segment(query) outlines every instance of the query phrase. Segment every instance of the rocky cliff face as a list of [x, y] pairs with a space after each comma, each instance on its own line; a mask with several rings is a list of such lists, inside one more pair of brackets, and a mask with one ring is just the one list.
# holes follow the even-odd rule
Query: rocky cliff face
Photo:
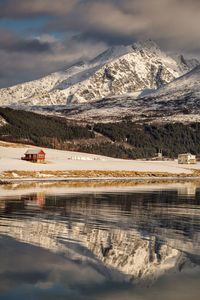
[[132, 93], [146, 89], [156, 89], [162, 85], [167, 83], [179, 76], [178, 68], [172, 69], [166, 65], [162, 57], [158, 57], [157, 55], [146, 50], [141, 50], [137, 49], [131, 53], [125, 55], [106, 64], [93, 74], [88, 80], [83, 82], [76, 92], [72, 93], [71, 102], [86, 102], [102, 98], [107, 96], [120, 95], [128, 93]]
[[[200, 93], [200, 64], [193, 69], [189, 72], [162, 87], [161, 87], [155, 92], [147, 96], [147, 98], [150, 97], [154, 98], [158, 101], [162, 101], [177, 100], [195, 100], [199, 99]], [[193, 105], [194, 104], [196, 103], [193, 101]]]
[[20, 106], [29, 106], [64, 105], [72, 103], [77, 103], [88, 102], [105, 97], [133, 93], [148, 89], [156, 89], [165, 84], [170, 82], [184, 73], [188, 72], [192, 67], [197, 65], [198, 61], [188, 61], [184, 59], [173, 59], [160, 50], [156, 44], [151, 41], [143, 43], [136, 43], [130, 46], [123, 46], [113, 47], [104, 52], [100, 55], [89, 62], [82, 62], [75, 65], [62, 72], [57, 72], [40, 79], [0, 90], [0, 105], [5, 106], [13, 105]]

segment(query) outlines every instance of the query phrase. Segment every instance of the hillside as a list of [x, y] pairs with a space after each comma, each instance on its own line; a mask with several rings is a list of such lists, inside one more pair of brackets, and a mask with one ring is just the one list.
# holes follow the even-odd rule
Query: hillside
[[44, 146], [53, 147], [58, 146], [59, 142], [70, 141], [76, 139], [90, 139], [94, 138], [94, 134], [87, 129], [86, 127], [77, 125], [67, 124], [66, 120], [62, 118], [44, 116], [42, 115], [24, 111], [19, 111], [8, 108], [0, 108], [0, 135], [1, 139], [9, 141], [17, 141], [21, 142], [23, 141], [27, 143]]
[[190, 152], [196, 154], [200, 154], [200, 123], [183, 124], [179, 123], [161, 125], [157, 124], [151, 125], [132, 122], [128, 119], [122, 122], [112, 123], [97, 123], [90, 125], [77, 125], [75, 121], [72, 123], [67, 122], [64, 118], [46, 116], [24, 111], [18, 111], [8, 108], [0, 108], [0, 117], [2, 121], [0, 128], [0, 140], [30, 144], [38, 146], [67, 150], [79, 151], [109, 156], [117, 158], [145, 158], [154, 157], [159, 150], [163, 151], [164, 156], [175, 158], [179, 153]]

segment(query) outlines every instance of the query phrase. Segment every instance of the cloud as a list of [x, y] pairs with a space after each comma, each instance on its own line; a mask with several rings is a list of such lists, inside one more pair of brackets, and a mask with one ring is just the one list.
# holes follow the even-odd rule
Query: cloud
[[58, 31], [75, 30], [81, 32], [86, 36], [86, 34], [89, 36], [110, 36], [127, 37], [131, 34], [136, 32], [142, 28], [146, 28], [147, 24], [144, 20], [140, 20], [137, 15], [133, 16], [133, 15], [127, 12], [123, 12], [120, 6], [115, 4], [110, 1], [90, 1], [92, 2], [84, 3], [80, 4], [74, 12], [66, 18], [55, 19], [47, 24], [44, 29], [47, 31], [52, 30]]
[[200, 35], [198, 30], [200, 23], [199, 15], [200, 5], [200, 1], [196, 0], [115, 0], [58, 0], [54, 1], [50, 0], [2, 0], [0, 7], [0, 17], [5, 18], [24, 18], [37, 17], [43, 15], [50, 17], [48, 23], [41, 30], [42, 33], [63, 32], [71, 30], [80, 33], [84, 37], [91, 37], [97, 40], [105, 41], [110, 44], [130, 43], [141, 38], [150, 38], [155, 40], [170, 48], [177, 48], [187, 49], [200, 48]]
[[56, 16], [65, 15], [72, 11], [72, 10], [76, 5], [78, 2], [78, 0], [57, 0], [55, 1], [49, 0], [3, 0], [1, 5], [0, 3], [0, 17], [3, 18], [25, 18], [38, 16], [43, 15], [52, 16]]
[[0, 63], [1, 67], [0, 74], [0, 88], [39, 78], [53, 72], [65, 69], [74, 63], [81, 60], [92, 58], [107, 48], [106, 44], [102, 42], [95, 42], [91, 39], [86, 39], [83, 41], [79, 36], [66, 38], [63, 40], [56, 39], [54, 36], [45, 34], [33, 39], [23, 39], [8, 31], [4, 31], [0, 30]]
[[200, 3], [198, 0], [147, 0], [120, 0], [116, 1], [112, 0], [104, 1], [97, 1], [81, 2], [71, 13], [67, 18], [63, 17], [56, 19], [50, 21], [44, 28], [45, 32], [56, 31], [76, 30], [80, 32], [85, 36], [96, 37], [96, 39], [103, 40], [112, 43], [129, 43], [137, 39], [144, 38], [150, 38], [162, 43], [166, 46], [176, 49], [180, 48], [185, 49], [193, 48], [197, 46], [200, 48], [200, 35], [198, 30], [200, 23], [199, 15]]
[[148, 24], [146, 28], [140, 28], [139, 34], [143, 35], [147, 35], [154, 39], [166, 41], [166, 45], [184, 47], [188, 48], [192, 46], [191, 43], [196, 44], [199, 38], [199, 34], [197, 30], [200, 24], [199, 14], [200, 6], [200, 2], [196, 0], [186, 1], [188, 0], [152, 0], [148, 1], [144, 0], [136, 1], [132, 1], [124, 0], [121, 4], [121, 8], [125, 13], [128, 12], [133, 14], [136, 13], [139, 17], [140, 20], [146, 20], [147, 24]]
[[29, 39], [23, 39], [15, 35], [10, 31], [0, 30], [0, 39], [1, 41], [0, 46], [0, 50], [2, 50], [10, 52], [27, 52], [29, 53], [50, 52], [51, 50], [50, 44], [47, 42], [42, 42], [35, 38]]

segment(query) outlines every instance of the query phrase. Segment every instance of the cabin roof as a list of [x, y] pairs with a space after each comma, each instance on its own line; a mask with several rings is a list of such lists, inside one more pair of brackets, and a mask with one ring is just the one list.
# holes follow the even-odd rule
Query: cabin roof
[[196, 156], [190, 153], [185, 153], [183, 154], [179, 154], [179, 156]]
[[27, 154], [40, 154], [38, 153], [43, 152], [43, 153], [45, 152], [41, 149], [37, 150], [39, 149], [29, 149], [24, 153]]

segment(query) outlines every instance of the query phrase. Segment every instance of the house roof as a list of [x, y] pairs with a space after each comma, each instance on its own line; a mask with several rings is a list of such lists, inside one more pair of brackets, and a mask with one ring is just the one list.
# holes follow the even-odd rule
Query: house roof
[[183, 154], [179, 154], [179, 156], [196, 156], [190, 153], [185, 153]]
[[37, 150], [39, 149], [29, 149], [24, 153], [27, 154], [39, 154], [41, 151], [44, 152], [42, 149]]

